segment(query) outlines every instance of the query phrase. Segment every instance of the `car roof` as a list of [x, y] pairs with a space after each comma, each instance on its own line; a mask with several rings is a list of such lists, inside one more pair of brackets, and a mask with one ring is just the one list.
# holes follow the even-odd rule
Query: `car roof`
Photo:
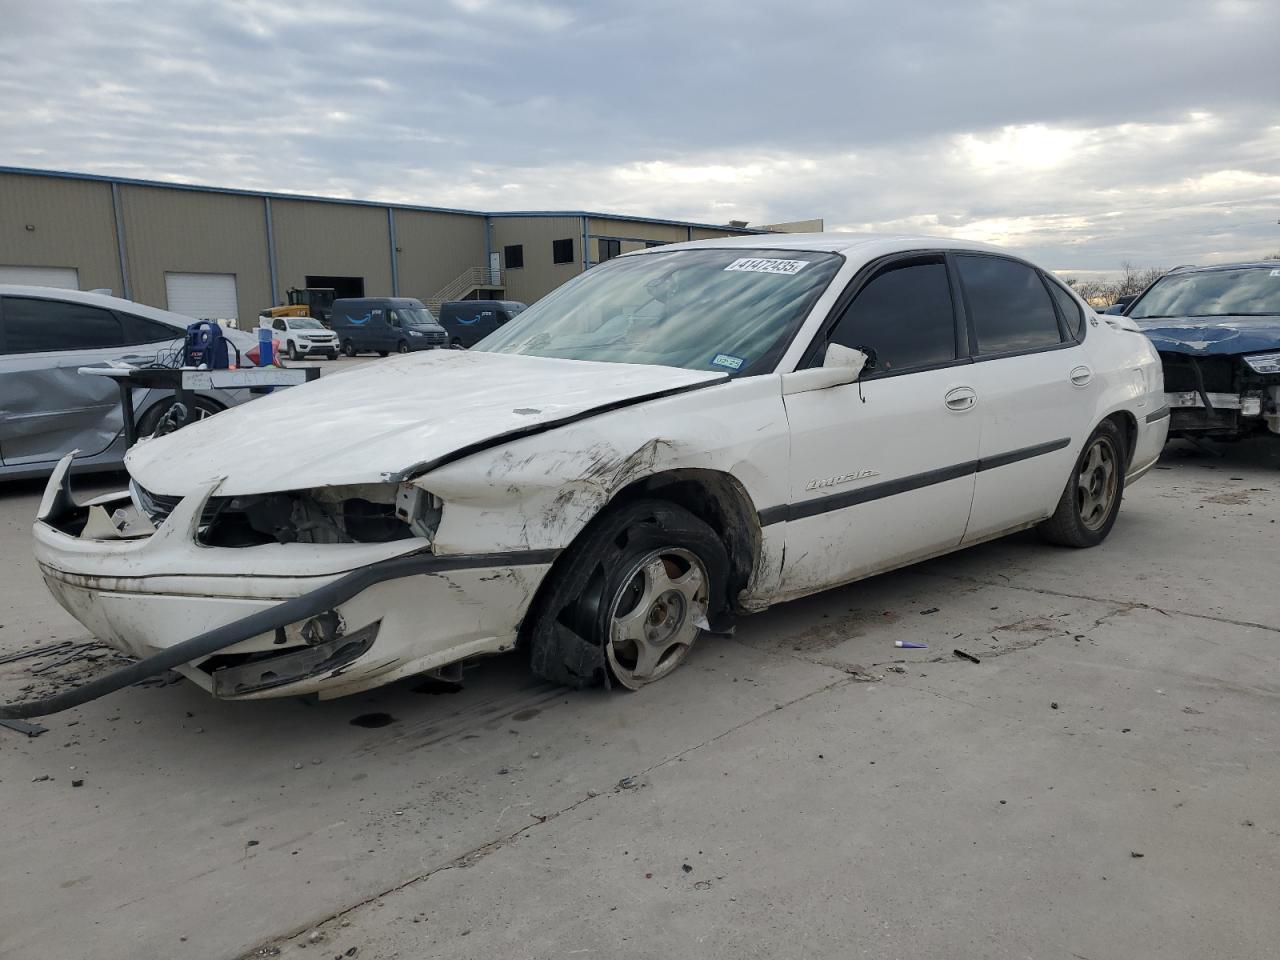
[[1201, 266], [1193, 265], [1183, 265], [1170, 270], [1169, 274], [1184, 275], [1194, 273], [1216, 272], [1243, 269], [1257, 269], [1280, 270], [1280, 261], [1272, 260], [1208, 265]]
[[371, 302], [386, 303], [395, 306], [423, 306], [422, 302], [416, 298], [365, 296], [367, 297], [341, 298], [334, 300], [334, 306], [338, 304]]
[[122, 311], [184, 329], [191, 324], [197, 322], [194, 318], [124, 299], [102, 294], [61, 288], [26, 285], [0, 284], [0, 296], [28, 297], [69, 302]]
[[982, 242], [923, 235], [840, 232], [791, 234], [782, 233], [727, 237], [670, 244], [630, 252], [623, 255], [629, 257], [655, 254], [682, 249], [754, 249], [765, 250], [849, 253], [878, 256], [887, 253], [920, 249], [971, 249], [976, 251], [1009, 254], [1007, 250]]

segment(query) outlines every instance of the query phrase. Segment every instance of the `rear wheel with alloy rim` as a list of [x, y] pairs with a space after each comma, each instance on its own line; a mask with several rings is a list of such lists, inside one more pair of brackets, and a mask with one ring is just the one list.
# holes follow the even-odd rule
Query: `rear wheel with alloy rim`
[[1105, 539], [1115, 522], [1123, 498], [1124, 478], [1127, 465], [1125, 436], [1119, 426], [1112, 420], [1102, 422], [1088, 440], [1074, 468], [1054, 514], [1037, 528], [1041, 536], [1052, 543], [1075, 547], [1094, 547]]
[[299, 350], [294, 342], [290, 341], [287, 345], [287, 351], [289, 359], [294, 361], [298, 361], [303, 359], [305, 355]]
[[724, 543], [710, 526], [683, 508], [663, 501], [646, 500], [620, 506], [597, 518], [553, 568], [530, 619], [531, 666], [537, 674], [553, 682], [575, 687], [598, 685], [611, 680], [632, 691], [667, 676], [686, 659], [695, 641], [725, 609], [729, 562]]

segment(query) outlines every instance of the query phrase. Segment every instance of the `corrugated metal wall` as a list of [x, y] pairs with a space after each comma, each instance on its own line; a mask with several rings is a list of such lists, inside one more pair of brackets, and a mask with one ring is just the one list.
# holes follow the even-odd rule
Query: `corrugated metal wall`
[[[493, 239], [494, 249], [501, 252], [506, 245], [523, 244], [524, 268], [512, 270], [504, 266], [507, 299], [531, 303], [573, 277], [582, 272], [582, 221], [580, 217], [495, 217], [493, 219]], [[573, 240], [574, 258], [572, 263], [558, 265], [553, 263], [553, 240], [568, 238]]]
[[110, 184], [100, 182], [60, 180], [31, 175], [0, 174], [0, 265], [64, 267], [78, 268], [80, 289], [110, 288], [117, 297], [123, 293], [123, 281], [120, 271]]
[[451, 214], [399, 209], [395, 209], [395, 223], [398, 252], [399, 295], [427, 300], [468, 269], [488, 266], [485, 254], [485, 217], [478, 215]]
[[392, 296], [389, 235], [386, 208], [294, 200], [272, 199], [275, 244], [281, 297], [291, 287], [305, 287], [307, 275], [364, 277], [365, 296]]
[[[252, 327], [260, 310], [273, 303], [266, 221], [266, 197], [229, 191], [120, 182], [118, 190], [132, 296], [138, 301], [166, 309], [165, 272], [235, 274], [240, 326]], [[81, 289], [105, 287], [124, 295], [111, 183], [87, 177], [0, 171], [0, 265], [77, 268]], [[367, 296], [392, 294], [392, 247], [386, 206], [274, 197], [270, 199], [277, 270], [277, 293], [282, 299], [288, 288], [305, 286], [307, 275], [363, 277]], [[485, 215], [394, 208], [399, 294], [428, 300], [467, 269], [487, 266]], [[492, 252], [516, 243], [524, 247], [524, 266], [513, 271], [503, 262], [507, 297], [531, 303], [583, 271], [583, 217], [574, 215], [496, 216], [492, 218]], [[586, 256], [591, 264], [599, 261], [599, 238], [619, 238], [625, 251], [642, 247], [644, 240], [679, 242], [689, 237], [690, 227], [608, 217], [590, 218]], [[571, 239], [574, 255], [570, 263], [553, 264], [553, 240]], [[694, 226], [693, 239], [731, 235], [729, 230]]]
[[263, 199], [258, 197], [125, 185], [120, 188], [133, 299], [168, 310], [165, 282], [165, 272], [235, 274], [240, 327], [255, 327], [258, 312], [272, 304]]

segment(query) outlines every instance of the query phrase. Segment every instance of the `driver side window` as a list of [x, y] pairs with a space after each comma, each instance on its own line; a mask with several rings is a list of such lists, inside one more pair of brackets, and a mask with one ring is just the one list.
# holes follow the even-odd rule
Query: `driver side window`
[[951, 293], [945, 265], [940, 259], [928, 262], [917, 261], [890, 266], [867, 283], [841, 315], [831, 333], [829, 342], [856, 349], [871, 348], [875, 353], [875, 367], [870, 375], [881, 375], [942, 364], [956, 359], [956, 333]]

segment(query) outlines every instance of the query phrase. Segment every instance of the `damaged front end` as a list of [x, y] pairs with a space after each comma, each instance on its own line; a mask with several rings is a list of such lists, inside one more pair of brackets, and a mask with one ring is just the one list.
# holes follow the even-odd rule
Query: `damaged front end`
[[[46, 490], [34, 528], [37, 562], [56, 600], [103, 642], [139, 660], [112, 689], [171, 668], [220, 697], [237, 698], [315, 693], [333, 697], [511, 648], [526, 604], [556, 553], [437, 555], [431, 541], [444, 509], [438, 498], [411, 484], [366, 484], [255, 495], [219, 496], [217, 479], [201, 485], [181, 497], [164, 497], [133, 481], [131, 489], [79, 503], [70, 495], [70, 455], [59, 465]], [[33, 712], [9, 715], [42, 715], [50, 711], [45, 703]]]
[[[385, 543], [416, 538], [431, 541], [443, 514], [440, 500], [412, 483], [382, 483], [338, 486], [228, 497], [210, 496], [202, 510], [197, 541], [208, 547], [247, 547], [273, 543], [330, 544], [355, 543]], [[154, 494], [133, 480], [128, 488], [132, 504], [156, 526], [164, 522], [182, 498]]]
[[1280, 352], [1239, 355], [1207, 355], [1161, 350], [1167, 403], [1171, 411], [1170, 436], [1237, 439], [1260, 433], [1280, 434]]

